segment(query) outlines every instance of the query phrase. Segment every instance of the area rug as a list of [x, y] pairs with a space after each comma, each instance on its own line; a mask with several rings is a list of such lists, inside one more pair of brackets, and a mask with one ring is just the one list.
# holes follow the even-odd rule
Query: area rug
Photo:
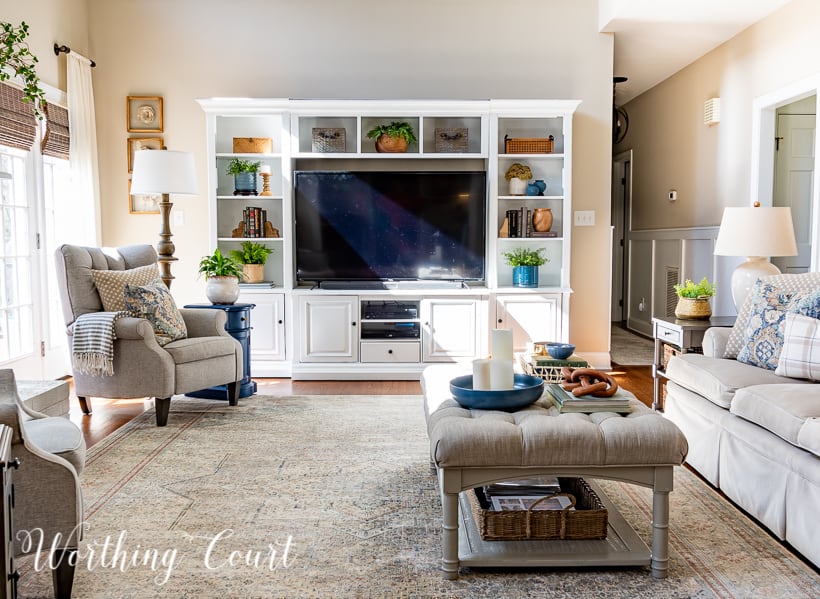
[[[174, 397], [167, 428], [155, 427], [153, 411], [146, 412], [91, 449], [83, 477], [87, 527], [75, 578], [74, 598], [202, 597], [416, 597], [619, 597], [820, 597], [820, 576], [685, 469], [677, 469], [675, 491], [671, 494], [670, 577], [655, 581], [646, 567], [566, 570], [470, 569], [455, 581], [443, 581], [440, 572], [440, 507], [435, 478], [431, 472], [420, 396], [303, 396], [286, 398], [254, 396], [231, 408], [223, 402]], [[648, 541], [651, 491], [620, 483], [601, 481], [603, 487], [643, 538]], [[37, 562], [30, 555], [21, 564], [20, 597], [51, 597], [50, 576], [42, 567], [43, 554]]]
[[613, 363], [624, 366], [631, 365], [652, 365], [654, 358], [654, 341], [614, 324], [611, 326], [610, 349], [610, 358]]

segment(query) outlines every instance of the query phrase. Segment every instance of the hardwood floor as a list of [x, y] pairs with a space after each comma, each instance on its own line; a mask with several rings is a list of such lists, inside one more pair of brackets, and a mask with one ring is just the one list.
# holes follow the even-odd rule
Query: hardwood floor
[[[421, 388], [418, 381], [293, 381], [289, 379], [260, 378], [254, 379], [257, 383], [259, 394], [277, 396], [305, 395], [421, 395]], [[153, 405], [151, 399], [114, 399], [92, 398], [92, 415], [86, 415], [82, 413], [72, 385], [70, 401], [70, 419], [81, 428], [89, 448]], [[611, 372], [621, 386], [630, 390], [645, 404], [652, 405], [652, 385], [651, 366], [616, 366]]]

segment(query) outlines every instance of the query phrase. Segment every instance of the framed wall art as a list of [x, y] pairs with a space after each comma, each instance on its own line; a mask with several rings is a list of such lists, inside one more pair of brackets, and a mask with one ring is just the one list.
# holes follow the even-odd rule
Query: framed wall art
[[163, 141], [161, 137], [143, 138], [138, 138], [132, 137], [127, 139], [128, 168], [128, 172], [132, 174], [134, 161], [134, 154], [136, 151], [149, 150], [161, 150], [163, 147]]
[[127, 132], [152, 133], [156, 133], [163, 132], [163, 106], [162, 97], [156, 96], [127, 96]]
[[129, 214], [160, 214], [159, 204], [162, 199], [162, 194], [131, 194], [131, 178], [128, 182], [129, 210]]

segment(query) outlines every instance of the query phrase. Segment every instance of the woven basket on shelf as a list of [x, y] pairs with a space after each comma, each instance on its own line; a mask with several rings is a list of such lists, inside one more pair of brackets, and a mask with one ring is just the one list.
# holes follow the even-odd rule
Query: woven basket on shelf
[[435, 141], [435, 153], [463, 153], [468, 151], [468, 128], [436, 128], [434, 133]]
[[562, 494], [569, 495], [573, 500], [574, 510], [527, 510], [495, 511], [488, 509], [490, 505], [480, 487], [467, 492], [474, 520], [482, 538], [487, 541], [514, 540], [604, 539], [607, 535], [608, 514], [600, 499], [584, 480], [579, 478], [559, 478]]
[[238, 138], [233, 138], [233, 153], [271, 153], [273, 150], [272, 138], [244, 138], [240, 137]]
[[504, 153], [509, 154], [527, 154], [550, 153], [554, 152], [554, 136], [551, 135], [547, 138], [511, 138], [507, 136], [504, 137]]
[[344, 152], [346, 145], [346, 130], [343, 128], [312, 128], [312, 152], [317, 153], [323, 153]]

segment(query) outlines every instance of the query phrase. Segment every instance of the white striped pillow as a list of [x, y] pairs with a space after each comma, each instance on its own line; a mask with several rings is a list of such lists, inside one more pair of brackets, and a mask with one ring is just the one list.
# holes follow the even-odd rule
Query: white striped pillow
[[775, 374], [788, 377], [815, 380], [820, 380], [820, 320], [810, 317], [794, 313], [786, 313], [783, 331], [784, 341], [776, 369]]

